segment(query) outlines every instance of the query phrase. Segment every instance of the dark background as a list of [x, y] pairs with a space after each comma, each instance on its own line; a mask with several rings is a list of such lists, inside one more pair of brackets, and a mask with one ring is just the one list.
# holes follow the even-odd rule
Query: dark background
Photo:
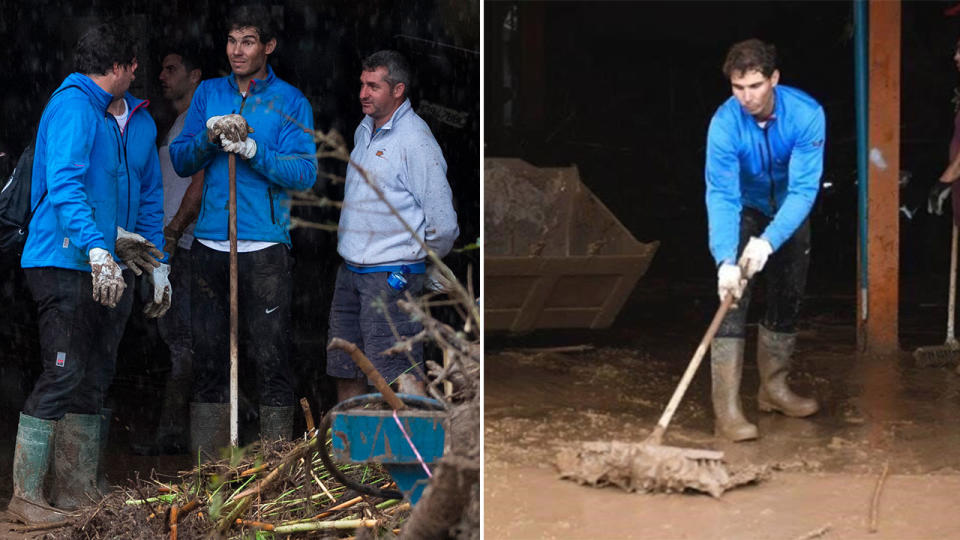
[[[807, 307], [826, 297], [841, 300], [835, 307], [853, 323], [856, 307], [857, 195], [852, 2], [489, 2], [485, 4], [485, 156], [519, 157], [539, 166], [578, 165], [581, 179], [640, 241], [662, 241], [651, 265], [613, 328], [634, 329], [646, 295], [674, 295], [677, 304], [698, 303], [701, 314], [711, 314], [716, 301], [714, 262], [708, 251], [703, 171], [707, 125], [716, 108], [732, 94], [720, 69], [729, 45], [754, 36], [777, 45], [782, 83], [807, 91], [825, 107], [827, 122], [824, 182], [812, 214], [813, 245]], [[901, 191], [901, 203], [914, 217], [901, 213], [901, 322], [909, 326], [911, 310], [927, 304], [945, 305], [950, 229], [948, 216], [930, 216], [924, 210], [927, 190], [946, 166], [954, 112], [951, 100], [958, 78], [952, 56], [960, 28], [960, 19], [943, 13], [956, 2], [903, 2], [902, 7], [901, 170], [912, 179]], [[936, 308], [940, 320], [936, 323], [942, 339], [942, 309]]]
[[[312, 103], [316, 130], [337, 129], [352, 147], [352, 135], [362, 116], [357, 96], [362, 58], [378, 49], [392, 48], [406, 54], [415, 71], [410, 97], [414, 107], [431, 128], [444, 153], [460, 223], [461, 237], [445, 261], [464, 280], [471, 265], [478, 290], [479, 252], [459, 249], [479, 239], [480, 12], [478, 2], [457, 0], [331, 1], [276, 0], [265, 2], [278, 25], [278, 48], [269, 61], [278, 76], [300, 89]], [[4, 179], [23, 147], [30, 142], [46, 99], [72, 69], [72, 50], [83, 29], [105, 18], [117, 17], [134, 27], [143, 40], [132, 94], [150, 100], [161, 138], [177, 115], [163, 98], [157, 79], [166, 44], [185, 37], [199, 42], [206, 54], [204, 78], [227, 74], [225, 15], [234, 3], [209, 0], [132, 1], [21, 1], [0, 0], [0, 37], [5, 51], [0, 60], [0, 143], [13, 160], [0, 160]], [[334, 232], [296, 229], [292, 232], [296, 265], [294, 272], [293, 356], [298, 379], [297, 397], [309, 397], [316, 416], [335, 402], [332, 385], [324, 377], [327, 319], [336, 267], [340, 262]], [[108, 399], [125, 429], [114, 430], [113, 438], [129, 433], [131, 442], [150, 438], [169, 362], [167, 350], [151, 321], [144, 320], [138, 299], [121, 346], [115, 383]], [[38, 373], [36, 311], [20, 273], [10, 261], [3, 261], [0, 296], [0, 425], [16, 428], [16, 416]], [[339, 217], [335, 209], [296, 209], [294, 215], [334, 225]], [[242, 385], [251, 401], [257, 399], [252, 369], [242, 367]], [[342, 198], [342, 186], [320, 182], [314, 189], [336, 200]], [[246, 403], [246, 420], [256, 434], [255, 403]], [[321, 161], [321, 170], [343, 174], [343, 163]], [[456, 112], [445, 118], [429, 112], [425, 102]], [[13, 431], [1, 430], [0, 437], [13, 445]]]

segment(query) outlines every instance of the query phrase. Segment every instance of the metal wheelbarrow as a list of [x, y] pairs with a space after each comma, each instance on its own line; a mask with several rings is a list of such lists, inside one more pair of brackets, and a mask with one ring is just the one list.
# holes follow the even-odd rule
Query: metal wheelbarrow
[[394, 394], [406, 407], [400, 410], [370, 408], [369, 405], [382, 405], [385, 397], [379, 393], [371, 393], [347, 399], [333, 407], [324, 417], [318, 429], [321, 437], [332, 427], [333, 457], [342, 463], [381, 463], [396, 483], [399, 491], [382, 489], [349, 480], [334, 464], [324, 445], [320, 445], [320, 457], [329, 472], [343, 484], [356, 491], [379, 497], [400, 499], [405, 497], [413, 506], [419, 500], [431, 476], [430, 467], [443, 455], [445, 434], [443, 424], [447, 415], [442, 403], [430, 398], [406, 394]]

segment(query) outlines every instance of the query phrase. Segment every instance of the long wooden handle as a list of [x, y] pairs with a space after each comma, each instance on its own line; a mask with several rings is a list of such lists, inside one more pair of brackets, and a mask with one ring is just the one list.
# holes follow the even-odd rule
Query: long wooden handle
[[728, 294], [721, 303], [696, 350], [669, 402], [652, 433], [647, 440], [653, 444], [660, 445], [664, 433], [702, 360], [723, 319], [733, 303], [734, 299], [732, 295]]
[[957, 283], [957, 279], [958, 233], [958, 227], [955, 221], [952, 227], [952, 229], [949, 287], [948, 310], [948, 317], [946, 342], [951, 345], [956, 343], [955, 332], [955, 302]]
[[352, 359], [383, 396], [386, 402], [395, 410], [401, 410], [406, 409], [405, 405], [393, 391], [387, 383], [365, 355], [355, 344], [340, 338], [332, 338], [327, 350], [336, 349], [341, 349], [348, 353]]
[[229, 186], [229, 201], [228, 234], [230, 246], [229, 261], [229, 309], [230, 343], [229, 347], [230, 363], [230, 428], [231, 446], [238, 446], [239, 433], [238, 402], [238, 271], [237, 248], [237, 204], [236, 181], [236, 154], [230, 152], [228, 156]]

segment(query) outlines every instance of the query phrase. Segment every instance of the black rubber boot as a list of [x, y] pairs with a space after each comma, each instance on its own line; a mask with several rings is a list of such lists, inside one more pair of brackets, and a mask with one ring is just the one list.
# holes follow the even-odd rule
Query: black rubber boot
[[199, 454], [200, 461], [205, 462], [211, 458], [218, 459], [220, 449], [230, 445], [230, 405], [226, 403], [209, 403], [191, 402], [190, 407], [190, 435], [191, 453], [196, 459]]
[[55, 506], [61, 509], [71, 510], [98, 502], [103, 497], [97, 488], [97, 478], [100, 447], [101, 414], [77, 414], [67, 413], [57, 424], [54, 451], [54, 478], [52, 501]]
[[283, 439], [288, 441], [292, 440], [293, 421], [293, 417], [295, 410], [295, 406], [278, 407], [261, 405], [259, 409], [260, 413], [260, 435], [262, 440], [273, 441]]
[[796, 340], [796, 334], [769, 331], [760, 324], [758, 335], [758, 349], [757, 358], [760, 377], [760, 386], [758, 394], [758, 409], [765, 412], [776, 411], [791, 417], [804, 417], [812, 415], [820, 409], [816, 400], [798, 396], [791, 391], [787, 383], [788, 375]]
[[18, 428], [13, 465], [13, 494], [7, 508], [9, 512], [28, 525], [50, 524], [65, 521], [70, 515], [63, 511], [51, 507], [43, 496], [43, 483], [49, 469], [50, 457], [57, 421], [40, 419], [21, 413]]
[[711, 343], [712, 402], [715, 416], [715, 436], [737, 442], [758, 438], [757, 426], [747, 421], [743, 414], [739, 392], [742, 373], [744, 346], [744, 338], [714, 338]]

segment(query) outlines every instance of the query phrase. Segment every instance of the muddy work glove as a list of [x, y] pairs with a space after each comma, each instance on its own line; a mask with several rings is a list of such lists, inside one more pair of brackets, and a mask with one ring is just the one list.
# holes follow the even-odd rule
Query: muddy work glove
[[733, 308], [736, 306], [736, 301], [741, 298], [747, 281], [743, 278], [740, 267], [732, 264], [724, 263], [718, 269], [718, 294], [721, 303], [728, 294], [733, 296], [734, 300]]
[[943, 215], [943, 203], [950, 197], [951, 193], [952, 184], [948, 184], [937, 181], [935, 181], [929, 192], [927, 202], [927, 213], [934, 215]]
[[121, 298], [126, 285], [123, 279], [121, 270], [108, 251], [101, 248], [93, 248], [88, 252], [91, 269], [93, 291], [92, 298], [103, 305], [111, 308], [115, 307]]
[[144, 270], [149, 270], [160, 265], [159, 259], [163, 259], [164, 255], [153, 243], [136, 233], [129, 232], [118, 226], [115, 250], [119, 258], [138, 276], [142, 274]]
[[239, 142], [245, 140], [248, 134], [254, 131], [247, 123], [245, 119], [239, 114], [231, 114], [222, 116], [214, 116], [208, 119], [206, 123], [208, 139], [212, 142], [222, 141], [224, 137], [231, 142]]
[[245, 159], [250, 159], [256, 154], [257, 148], [256, 142], [252, 138], [248, 137], [241, 141], [231, 141], [227, 139], [226, 135], [221, 135], [221, 144], [224, 151], [235, 153]]
[[754, 275], [762, 270], [773, 251], [771, 244], [766, 240], [756, 237], [751, 237], [741, 255], [739, 263], [740, 267], [744, 269], [746, 279], [751, 279]]
[[146, 317], [151, 318], [155, 318], [163, 316], [169, 308], [171, 304], [172, 291], [169, 279], [170, 266], [166, 264], [160, 264], [156, 269], [155, 267], [147, 277], [153, 287], [153, 299], [145, 306], [143, 311]]

